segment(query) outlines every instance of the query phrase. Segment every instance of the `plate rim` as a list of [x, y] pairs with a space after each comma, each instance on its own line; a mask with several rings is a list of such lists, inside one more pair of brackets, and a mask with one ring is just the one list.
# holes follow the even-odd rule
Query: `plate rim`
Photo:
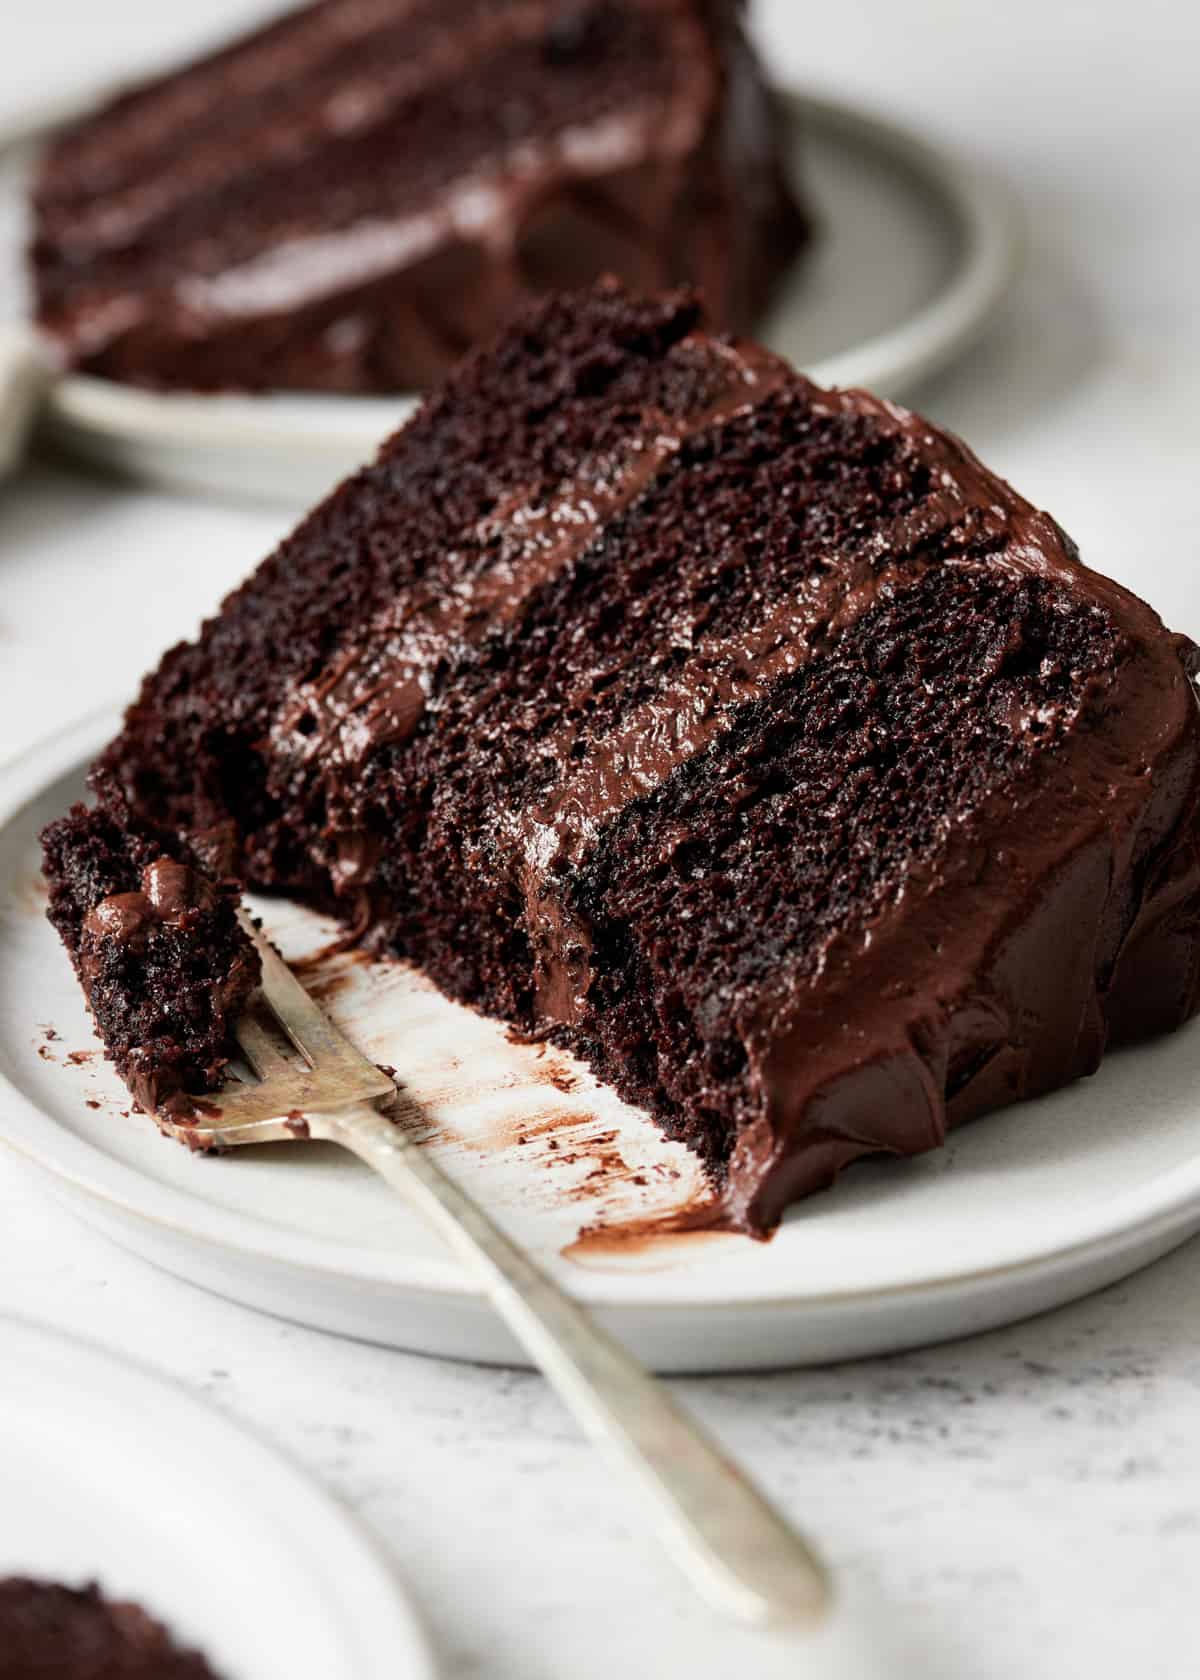
[[394, 1671], [389, 1655], [400, 1639], [411, 1660], [413, 1680], [435, 1680], [440, 1670], [429, 1629], [399, 1564], [374, 1531], [339, 1495], [330, 1490], [306, 1465], [259, 1427], [198, 1393], [172, 1373], [118, 1347], [54, 1321], [6, 1310], [0, 1313], [0, 1338], [24, 1338], [52, 1361], [71, 1361], [76, 1370], [81, 1360], [94, 1371], [103, 1368], [108, 1381], [144, 1403], [154, 1390], [158, 1398], [171, 1406], [171, 1415], [223, 1439], [228, 1451], [219, 1458], [224, 1470], [228, 1465], [228, 1453], [238, 1452], [254, 1461], [258, 1476], [267, 1482], [267, 1496], [286, 1498], [292, 1508], [301, 1503], [320, 1524], [322, 1557], [330, 1544], [354, 1567], [338, 1574], [338, 1592], [355, 1595], [354, 1612], [370, 1636], [361, 1641], [370, 1680], [383, 1680]]
[[[407, 1255], [285, 1231], [251, 1213], [219, 1206], [182, 1187], [151, 1179], [74, 1132], [60, 1126], [13, 1080], [0, 1059], [0, 1142], [69, 1190], [142, 1227], [156, 1228], [215, 1252], [329, 1280], [402, 1290], [406, 1295], [479, 1304], [487, 1300], [455, 1259]], [[1028, 1239], [1024, 1253], [989, 1264], [964, 1267], [906, 1260], [909, 1274], [890, 1284], [811, 1291], [693, 1295], [656, 1291], [657, 1273], [578, 1269], [571, 1292], [592, 1309], [674, 1314], [743, 1310], [792, 1312], [921, 1299], [1037, 1277], [1050, 1268], [1082, 1265], [1131, 1244], [1173, 1231], [1200, 1218], [1200, 1148], [1196, 1155], [1147, 1181], [1079, 1209], [1051, 1241]], [[110, 708], [85, 715], [0, 765], [0, 839], [55, 780], [82, 766], [110, 734], [121, 713]], [[26, 1120], [14, 1136], [11, 1115]]]
[[[962, 240], [958, 261], [944, 285], [904, 321], [802, 369], [817, 384], [840, 387], [866, 384], [889, 393], [916, 383], [954, 359], [986, 326], [1014, 281], [1022, 248], [1021, 220], [1014, 194], [995, 176], [949, 146], [930, 139], [906, 122], [859, 103], [778, 83], [772, 93], [790, 120], [884, 154], [931, 189], [950, 214]], [[172, 445], [209, 444], [226, 450], [245, 448], [300, 465], [344, 452], [359, 440], [356, 426], [331, 430], [318, 414], [300, 426], [294, 420], [275, 425], [267, 405], [278, 395], [303, 397], [304, 393], [158, 393], [91, 375], [71, 374], [51, 390], [45, 421], [56, 434], [82, 434], [127, 448], [148, 440], [161, 446], [166, 425]], [[412, 392], [354, 397], [315, 393], [323, 401], [373, 405], [381, 425], [367, 441], [367, 410], [360, 410], [363, 449], [371, 450], [410, 415], [420, 398]]]

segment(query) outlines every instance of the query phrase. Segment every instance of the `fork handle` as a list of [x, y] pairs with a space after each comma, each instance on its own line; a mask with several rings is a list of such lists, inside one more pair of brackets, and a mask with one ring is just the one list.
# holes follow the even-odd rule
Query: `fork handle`
[[757, 1625], [792, 1625], [816, 1620], [828, 1607], [830, 1594], [826, 1573], [810, 1548], [744, 1475], [658, 1383], [515, 1245], [408, 1134], [369, 1103], [332, 1113], [307, 1115], [312, 1134], [349, 1148], [403, 1194], [442, 1236], [481, 1283], [500, 1315], [590, 1437], [624, 1467], [649, 1504], [661, 1538], [699, 1590], [721, 1608]]

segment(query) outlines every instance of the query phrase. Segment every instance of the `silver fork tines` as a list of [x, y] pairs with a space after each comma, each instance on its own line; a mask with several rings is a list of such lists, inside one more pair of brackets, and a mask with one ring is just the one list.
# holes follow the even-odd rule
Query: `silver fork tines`
[[[217, 1093], [192, 1099], [196, 1119], [180, 1120], [167, 1113], [158, 1118], [163, 1129], [191, 1144], [208, 1141], [225, 1146], [274, 1141], [296, 1136], [295, 1120], [396, 1094], [392, 1079], [361, 1055], [320, 1008], [244, 910], [237, 911], [240, 923], [258, 949], [262, 965], [261, 991], [235, 1026], [237, 1040], [258, 1082], [230, 1082]], [[265, 1008], [300, 1057], [286, 1055], [278, 1037], [259, 1019], [258, 1008]]]

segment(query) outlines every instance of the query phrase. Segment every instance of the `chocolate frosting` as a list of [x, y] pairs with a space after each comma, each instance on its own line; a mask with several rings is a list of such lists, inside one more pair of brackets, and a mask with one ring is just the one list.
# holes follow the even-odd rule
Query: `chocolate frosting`
[[168, 858], [161, 858], [146, 866], [142, 874], [140, 890], [111, 895], [98, 902], [83, 919], [84, 942], [98, 949], [104, 942], [116, 942], [131, 950], [143, 948], [150, 931], [157, 926], [187, 927], [190, 913], [211, 908], [217, 901], [217, 894], [211, 882], [190, 866]]
[[[952, 840], [935, 866], [910, 876], [894, 905], [870, 925], [829, 948], [816, 982], [795, 986], [782, 977], [742, 1023], [764, 1112], [739, 1139], [728, 1169], [727, 1198], [733, 1220], [757, 1230], [772, 1225], [790, 1202], [830, 1182], [847, 1163], [870, 1152], [909, 1154], [940, 1145], [949, 1128], [1012, 1101], [1035, 1096], [1096, 1070], [1107, 1044], [1177, 1028], [1200, 1008], [1200, 729], [1193, 683], [1197, 654], [1190, 642], [1166, 634], [1152, 611], [1120, 586], [1081, 567], [1075, 548], [1047, 516], [1036, 513], [957, 442], [899, 414], [965, 494], [1003, 514], [1010, 540], [990, 563], [1045, 578], [1102, 606], [1137, 649], [1100, 718], [1079, 707], [1042, 765], [1035, 806], [1014, 810], [1003, 793], [995, 798], [986, 842]], [[1017, 717], [1015, 731], [1036, 720]]]

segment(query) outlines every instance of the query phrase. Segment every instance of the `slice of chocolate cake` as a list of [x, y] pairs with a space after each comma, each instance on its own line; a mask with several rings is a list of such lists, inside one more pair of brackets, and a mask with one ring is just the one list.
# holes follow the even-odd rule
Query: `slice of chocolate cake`
[[648, 290], [687, 280], [701, 284], [721, 325], [750, 327], [805, 233], [781, 164], [774, 111], [741, 27], [741, 0], [318, 0], [202, 62], [131, 92], [56, 138], [36, 178], [33, 259], [39, 318], [81, 370], [160, 387], [398, 391], [435, 382], [470, 344], [491, 337], [530, 294], [589, 283], [607, 272]]
[[149, 1113], [168, 1110], [186, 1120], [193, 1106], [182, 1093], [214, 1089], [234, 1050], [233, 1025], [261, 974], [258, 954], [236, 920], [237, 890], [228, 882], [214, 883], [201, 869], [193, 848], [118, 814], [78, 806], [44, 832], [43, 843], [50, 889], [49, 916], [71, 956], [105, 1049], [141, 1107]]
[[690, 294], [643, 301], [603, 288], [545, 302], [464, 365], [367, 467], [320, 506], [201, 631], [165, 657], [92, 774], [100, 805], [184, 835], [228, 833], [245, 879], [339, 911], [360, 936], [416, 960], [451, 994], [569, 1046], [706, 1160], [735, 1220], [755, 1231], [866, 1152], [916, 1153], [941, 1143], [949, 1125], [1093, 1071], [1107, 1043], [1179, 1026], [1198, 1006], [1200, 728], [1186, 645], [1133, 595], [1084, 568], [1068, 538], [944, 432], [862, 392], [823, 392], [755, 346], [707, 335]]
[[105, 1600], [95, 1585], [77, 1589], [54, 1583], [15, 1577], [0, 1580], [0, 1680], [216, 1680], [212, 1670], [201, 1654], [178, 1647], [165, 1628], [137, 1604]]

